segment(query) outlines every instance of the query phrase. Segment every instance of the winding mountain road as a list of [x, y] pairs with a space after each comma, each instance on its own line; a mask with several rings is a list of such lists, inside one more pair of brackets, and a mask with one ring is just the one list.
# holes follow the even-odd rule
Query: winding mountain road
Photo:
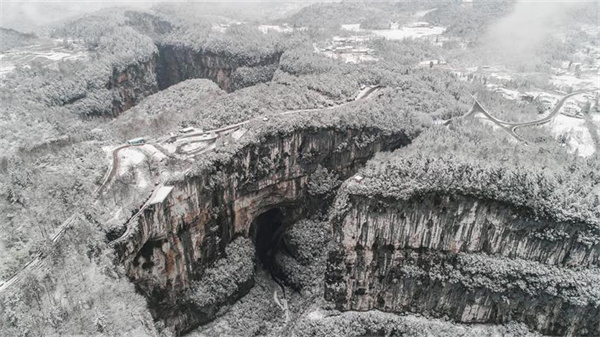
[[537, 120], [525, 122], [509, 122], [500, 120], [492, 115], [475, 99], [475, 104], [471, 109], [464, 117], [468, 117], [480, 112], [488, 119], [504, 130], [517, 140], [521, 142], [527, 143], [526, 140], [516, 133], [516, 129], [524, 127], [542, 125], [552, 121], [559, 113], [565, 102], [572, 97], [587, 92], [584, 90], [576, 91], [566, 95], [559, 100], [548, 116], [542, 118]]
[[103, 189], [107, 184], [107, 183], [113, 179], [117, 171], [119, 164], [119, 151], [123, 149], [131, 147], [137, 145], [133, 145], [125, 144], [127, 145], [122, 145], [116, 148], [111, 151], [111, 155], [112, 159], [111, 166], [105, 175], [100, 186], [93, 193], [97, 195], [100, 194]]

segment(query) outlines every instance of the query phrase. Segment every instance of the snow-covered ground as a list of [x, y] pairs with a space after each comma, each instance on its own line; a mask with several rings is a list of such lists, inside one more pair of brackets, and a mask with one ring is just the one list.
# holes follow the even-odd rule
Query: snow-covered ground
[[11, 72], [15, 69], [15, 65], [11, 64], [4, 64], [0, 62], [0, 77], [2, 77]]
[[173, 154], [176, 152], [177, 146], [178, 145], [173, 142], [162, 142], [161, 145], [161, 147], [167, 150], [169, 154]]
[[359, 53], [351, 53], [353, 52], [345, 53], [337, 53], [327, 51], [322, 54], [330, 58], [342, 60], [346, 63], [351, 63], [355, 64], [363, 62], [373, 62], [379, 60], [371, 55]]
[[578, 151], [579, 156], [587, 157], [591, 155], [595, 152], [594, 142], [586, 125], [584, 119], [570, 117], [563, 115], [558, 115], [552, 122], [548, 124], [554, 137], [559, 137], [563, 135], [567, 135], [567, 143], [571, 151]]
[[412, 16], [416, 18], [421, 18], [428, 14], [429, 13], [437, 10], [437, 8], [432, 8], [434, 9], [418, 11]]
[[283, 25], [259, 25], [258, 28], [261, 32], [265, 34], [270, 32], [285, 33], [290, 33], [296, 31], [303, 31], [307, 29], [306, 27], [290, 27], [289, 25], [285, 24]]
[[20, 48], [11, 49], [0, 54], [0, 78], [14, 70], [17, 66], [28, 67], [30, 62], [34, 61], [46, 66], [56, 66], [59, 61], [88, 60], [89, 54], [81, 41], [54, 39], [45, 39], [36, 44]]
[[360, 24], [342, 24], [341, 27], [342, 30], [344, 30], [358, 32], [362, 29], [360, 29]]
[[433, 26], [426, 22], [414, 22], [403, 27], [393, 23], [391, 25], [391, 29], [375, 30], [369, 30], [361, 29], [359, 24], [345, 24], [341, 25], [341, 29], [354, 32], [371, 32], [376, 35], [391, 40], [399, 40], [407, 38], [419, 38], [430, 37], [442, 34], [446, 29], [446, 27], [437, 26]]
[[433, 61], [434, 66], [440, 64], [440, 60], [436, 59], [427, 59], [429, 60], [424, 60], [419, 62], [419, 66], [422, 67], [430, 67], [430, 66]]
[[145, 160], [146, 156], [139, 150], [135, 148], [126, 148], [119, 151], [119, 164], [118, 175], [123, 175], [133, 167], [139, 164]]
[[445, 27], [437, 26], [432, 26], [428, 27], [402, 27], [398, 29], [376, 30], [371, 31], [377, 35], [389, 40], [399, 40], [407, 38], [422, 38], [432, 36], [441, 35], [446, 29]]
[[550, 78], [550, 83], [562, 89], [563, 88], [571, 87], [575, 90], [584, 89], [594, 89], [600, 87], [600, 76], [585, 76], [582, 78], [578, 78], [572, 75], [565, 74], [563, 75], [555, 75]]
[[151, 144], [146, 144], [140, 147], [145, 151], [143, 152], [145, 152], [156, 161], [161, 161], [168, 157]]
[[240, 139], [248, 130], [244, 128], [240, 128], [232, 133], [231, 136], [236, 141]]
[[182, 146], [181, 149], [184, 153], [198, 150], [207, 146], [209, 144], [205, 142], [199, 142], [195, 141], [197, 142], [189, 143], [187, 144]]
[[153, 204], [162, 203], [171, 192], [173, 190], [173, 186], [160, 186], [158, 190], [155, 193], [151, 200], [149, 200], [149, 204]]
[[480, 113], [476, 113], [473, 117], [474, 118], [477, 120], [478, 120], [483, 124], [487, 126], [489, 126], [495, 131], [497, 131], [501, 129], [502, 128], [489, 119], [484, 115]]
[[489, 83], [486, 86], [489, 90], [497, 93], [501, 95], [505, 98], [509, 100], [518, 100], [521, 95], [520, 91], [515, 90], [507, 89], [495, 84]]
[[262, 33], [267, 33], [271, 31], [281, 33], [286, 33], [293, 32], [293, 28], [291, 27], [282, 26], [276, 25], [259, 25], [258, 28]]
[[488, 75], [501, 81], [509, 81], [513, 79], [511, 75], [509, 73], [501, 72], [493, 72]]
[[320, 320], [324, 318], [325, 318], [325, 313], [320, 308], [316, 308], [316, 309], [310, 312], [306, 317], [310, 320]]

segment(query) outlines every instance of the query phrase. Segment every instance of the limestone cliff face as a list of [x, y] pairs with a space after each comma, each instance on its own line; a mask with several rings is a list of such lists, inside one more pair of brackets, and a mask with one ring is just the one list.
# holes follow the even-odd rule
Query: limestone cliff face
[[[335, 172], [342, 178], [350, 176], [377, 151], [393, 149], [408, 144], [409, 140], [403, 133], [383, 133], [375, 129], [366, 128], [343, 130], [326, 128], [322, 129], [299, 129], [288, 134], [267, 136], [261, 143], [247, 145], [226, 159], [214, 162], [199, 173], [176, 183], [170, 196], [162, 203], [147, 209], [138, 220], [131, 235], [115, 247], [122, 262], [128, 270], [129, 277], [150, 300], [155, 316], [175, 325], [174, 329], [178, 332], [185, 331], [212, 318], [204, 315], [201, 321], [194, 312], [214, 312], [222, 303], [213, 303], [211, 310], [200, 308], [185, 300], [183, 293], [194, 280], [200, 279], [206, 269], [220, 257], [228, 243], [238, 236], [249, 237], [251, 230], [251, 224], [258, 215], [275, 207], [285, 207], [293, 216], [311, 211], [303, 208], [308, 204], [307, 182], [319, 165]], [[186, 315], [184, 319], [171, 316]]]
[[124, 111], [139, 103], [144, 98], [159, 91], [156, 76], [156, 69], [159, 57], [156, 53], [151, 56], [149, 60], [129, 65], [122, 70], [115, 68], [109, 81], [107, 87], [112, 93], [112, 116], [115, 117]]
[[[188, 79], [203, 78], [209, 79], [218, 84], [221, 89], [231, 91], [249, 85], [239, 78], [236, 69], [255, 69], [263, 76], [257, 76], [261, 82], [270, 80], [282, 54], [276, 53], [259, 60], [246, 60], [242, 58], [238, 59], [208, 52], [198, 51], [191, 48], [175, 45], [158, 45], [158, 52], [153, 54], [145, 61], [139, 61], [120, 67], [114, 67], [105, 87], [109, 92], [106, 100], [113, 100], [103, 105], [101, 111], [87, 111], [85, 115], [94, 116], [111, 115], [115, 118], [123, 112], [136, 105], [144, 98], [177, 83]], [[269, 71], [261, 71], [265, 69]]]
[[246, 60], [240, 56], [239, 58], [213, 53], [208, 51], [198, 50], [185, 46], [173, 45], [159, 45], [159, 51], [161, 56], [159, 66], [157, 70], [159, 86], [162, 90], [172, 85], [191, 78], [206, 78], [211, 80], [218, 84], [221, 89], [230, 92], [236, 87], [232, 82], [232, 75], [237, 68], [242, 67], [263, 67], [269, 65], [277, 65], [282, 53], [276, 53], [258, 60]]
[[471, 323], [520, 321], [541, 332], [554, 335], [598, 335], [600, 331], [600, 229], [581, 223], [563, 223], [529, 217], [527, 211], [499, 202], [458, 195], [425, 194], [406, 201], [341, 193], [337, 201], [337, 210], [332, 220], [336, 247], [329, 255], [325, 297], [342, 310], [364, 310], [377, 309], [393, 312], [419, 312], [435, 317], [447, 316], [457, 321]]

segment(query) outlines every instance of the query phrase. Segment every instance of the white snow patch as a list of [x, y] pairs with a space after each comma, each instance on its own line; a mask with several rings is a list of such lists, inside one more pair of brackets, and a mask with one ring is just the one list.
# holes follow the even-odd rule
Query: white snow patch
[[412, 16], [416, 18], [421, 18], [430, 13], [437, 10], [437, 8], [432, 8], [434, 9], [418, 11]]
[[161, 146], [169, 152], [169, 154], [172, 154], [176, 152], [177, 146], [175, 142], [163, 142], [162, 141]]
[[341, 27], [342, 30], [352, 31], [356, 32], [360, 31], [360, 24], [342, 24]]
[[566, 134], [568, 137], [567, 144], [572, 151], [578, 151], [578, 154], [583, 157], [587, 157], [591, 155], [595, 152], [594, 142], [583, 119], [569, 117], [564, 115], [558, 115], [549, 125], [553, 134], [557, 137]]
[[498, 125], [483, 114], [478, 112], [479, 113], [474, 114], [473, 117], [474, 118], [482, 122], [482, 124], [486, 125], [491, 126], [494, 131], [497, 131], [501, 127]]
[[407, 38], [421, 38], [429, 36], [441, 35], [446, 29], [445, 27], [435, 26], [431, 26], [429, 27], [403, 27], [399, 29], [373, 30], [374, 34], [381, 36], [389, 40], [399, 40]]
[[241, 128], [232, 133], [231, 136], [233, 139], [237, 141], [238, 140], [247, 132], [247, 129]]
[[193, 143], [189, 143], [182, 146], [181, 149], [184, 153], [198, 150], [207, 146], [208, 145], [204, 142], [191, 142]]
[[4, 75], [11, 72], [15, 69], [15, 66], [10, 64], [6, 65], [2, 64], [1, 66], [0, 64], [0, 75]]
[[46, 53], [41, 53], [35, 56], [38, 57], [43, 57], [52, 60], [56, 61], [61, 60], [68, 57], [71, 57], [72, 55], [68, 53], [60, 52], [50, 52]]
[[272, 25], [259, 25], [258, 28], [261, 32], [265, 34], [271, 31], [281, 33], [289, 33], [294, 31], [294, 28], [286, 26]]
[[317, 309], [311, 312], [307, 315], [307, 318], [310, 320], [320, 320], [324, 318], [325, 316], [323, 312], [318, 308]]
[[550, 83], [559, 87], [559, 88], [568, 87], [573, 87], [574, 89], [589, 88], [596, 88], [600, 86], [600, 77], [586, 78], [578, 78], [572, 75], [562, 75], [558, 76], [552, 76], [549, 81]]
[[341, 60], [347, 63], [357, 64], [363, 62], [373, 62], [378, 61], [378, 59], [369, 54], [359, 53], [355, 53], [352, 51], [345, 53], [339, 53], [327, 51], [322, 54], [326, 57], [334, 59]]
[[89, 59], [89, 54], [84, 49], [81, 44], [73, 43], [74, 39], [70, 41], [74, 50], [65, 48], [62, 44], [62, 40], [54, 40], [46, 39], [42, 43], [19, 48], [11, 49], [2, 53], [1, 57], [0, 72], [1, 77], [14, 70], [18, 65], [25, 68], [30, 67], [28, 63], [35, 60], [40, 62], [41, 66], [51, 66], [56, 67], [58, 61], [65, 60], [85, 60]]
[[157, 149], [152, 145], [148, 144], [146, 144], [142, 146], [143, 149], [152, 156], [155, 160], [160, 161], [164, 160], [167, 156]]
[[507, 73], [497, 73], [495, 72], [490, 74], [491, 77], [496, 78], [502, 81], [509, 81], [513, 78]]
[[138, 182], [137, 180], [136, 186], [141, 189], [144, 189], [149, 186], [149, 181], [145, 178], [143, 174], [138, 174], [137, 176], [138, 178]]
[[367, 86], [361, 90], [360, 91], [355, 98], [355, 101], [357, 101], [364, 98], [371, 90], [378, 90], [376, 89], [372, 89], [375, 88], [371, 86]]
[[150, 204], [162, 203], [167, 197], [171, 192], [173, 190], [173, 186], [160, 186], [158, 190], [155, 192], [154, 197], [149, 201], [149, 205]]
[[144, 161], [146, 157], [143, 153], [138, 150], [131, 148], [127, 148], [119, 151], [119, 156], [120, 160], [119, 165], [119, 175], [123, 174], [128, 171], [130, 167], [137, 165]]
[[509, 100], [516, 100], [520, 97], [520, 93], [519, 91], [507, 89], [498, 85], [490, 83], [489, 82], [486, 86], [486, 87], [493, 92], [497, 93], [501, 95], [505, 98]]

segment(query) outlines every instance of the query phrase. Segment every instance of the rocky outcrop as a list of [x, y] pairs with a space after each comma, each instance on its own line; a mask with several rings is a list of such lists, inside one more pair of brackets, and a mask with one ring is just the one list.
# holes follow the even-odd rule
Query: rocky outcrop
[[158, 59], [158, 54], [153, 54], [148, 61], [127, 65], [124, 69], [113, 68], [113, 72], [107, 87], [112, 93], [112, 116], [115, 117], [137, 104], [144, 98], [159, 91], [156, 76], [156, 70]]
[[336, 210], [332, 216], [335, 247], [329, 254], [325, 296], [341, 310], [365, 310], [378, 309], [391, 312], [416, 312], [435, 317], [449, 317], [455, 321], [469, 323], [501, 323], [518, 320], [543, 333], [554, 335], [598, 335], [600, 331], [600, 271], [600, 229], [584, 223], [566, 223], [532, 217], [527, 210], [495, 201], [460, 195], [428, 194], [413, 197], [407, 200], [341, 193], [336, 203]]
[[[159, 46], [159, 50], [148, 57], [148, 60], [136, 62], [124, 65], [113, 65], [109, 80], [103, 85], [102, 90], [109, 90], [100, 95], [95, 95], [99, 98], [89, 98], [94, 104], [87, 102], [83, 104], [87, 95], [76, 95], [63, 103], [73, 105], [76, 112], [84, 110], [86, 116], [101, 116], [109, 114], [113, 117], [117, 117], [123, 112], [138, 104], [141, 100], [170, 86], [189, 79], [204, 78], [212, 80], [223, 90], [230, 91], [271, 80], [276, 69], [281, 53], [276, 53], [259, 61], [252, 61], [219, 55], [210, 52], [196, 51], [192, 48], [176, 45], [164, 44]], [[105, 77], [100, 80], [105, 82]], [[97, 103], [101, 107], [95, 107]]]
[[[160, 62], [157, 72], [159, 86], [161, 90], [187, 79], [196, 78], [206, 78], [211, 80], [218, 84], [221, 89], [229, 92], [245, 85], [232, 83], [233, 75], [238, 68], [244, 67], [244, 69], [252, 68], [263, 69], [272, 69], [266, 66], [277, 65], [281, 56], [281, 52], [277, 52], [257, 60], [247, 60], [243, 57], [239, 57], [217, 53], [205, 50], [197, 50], [191, 47], [183, 45], [164, 44], [159, 46]], [[263, 80], [271, 80], [273, 72], [269, 75], [265, 76], [254, 76]]]
[[123, 13], [127, 19], [127, 25], [135, 29], [142, 34], [151, 38], [155, 43], [161, 40], [165, 36], [173, 32], [175, 28], [172, 22], [158, 15], [145, 12], [127, 10]]
[[175, 332], [206, 323], [212, 320], [223, 305], [231, 305], [250, 291], [255, 282], [254, 246], [250, 239], [239, 237], [227, 245], [224, 256], [208, 267], [200, 278], [192, 283], [183, 294], [173, 300], [177, 301], [172, 305], [160, 308], [160, 312], [154, 312], [162, 317], [166, 326], [175, 328]]
[[[385, 132], [372, 128], [343, 129], [329, 128], [298, 128], [291, 133], [266, 135], [259, 143], [249, 144], [227, 157], [215, 160], [198, 173], [175, 183], [173, 191], [166, 200], [147, 209], [134, 225], [134, 230], [126, 240], [119, 241], [115, 248], [131, 279], [148, 298], [156, 318], [175, 322], [173, 329], [177, 332], [187, 331], [195, 326], [187, 320], [164, 317], [164, 313], [181, 312], [169, 309], [178, 306], [178, 300], [194, 281], [202, 278], [206, 270], [222, 255], [227, 244], [238, 236], [249, 237], [253, 231], [253, 221], [261, 214], [274, 208], [284, 208], [289, 219], [297, 219], [308, 212], [307, 205], [311, 204], [307, 190], [308, 178], [320, 167], [336, 172], [341, 179], [349, 177], [376, 152], [400, 147], [409, 143], [409, 139], [401, 132]], [[195, 311], [202, 311], [192, 303], [186, 303], [187, 315], [193, 316]], [[214, 303], [215, 309], [223, 303]]]

